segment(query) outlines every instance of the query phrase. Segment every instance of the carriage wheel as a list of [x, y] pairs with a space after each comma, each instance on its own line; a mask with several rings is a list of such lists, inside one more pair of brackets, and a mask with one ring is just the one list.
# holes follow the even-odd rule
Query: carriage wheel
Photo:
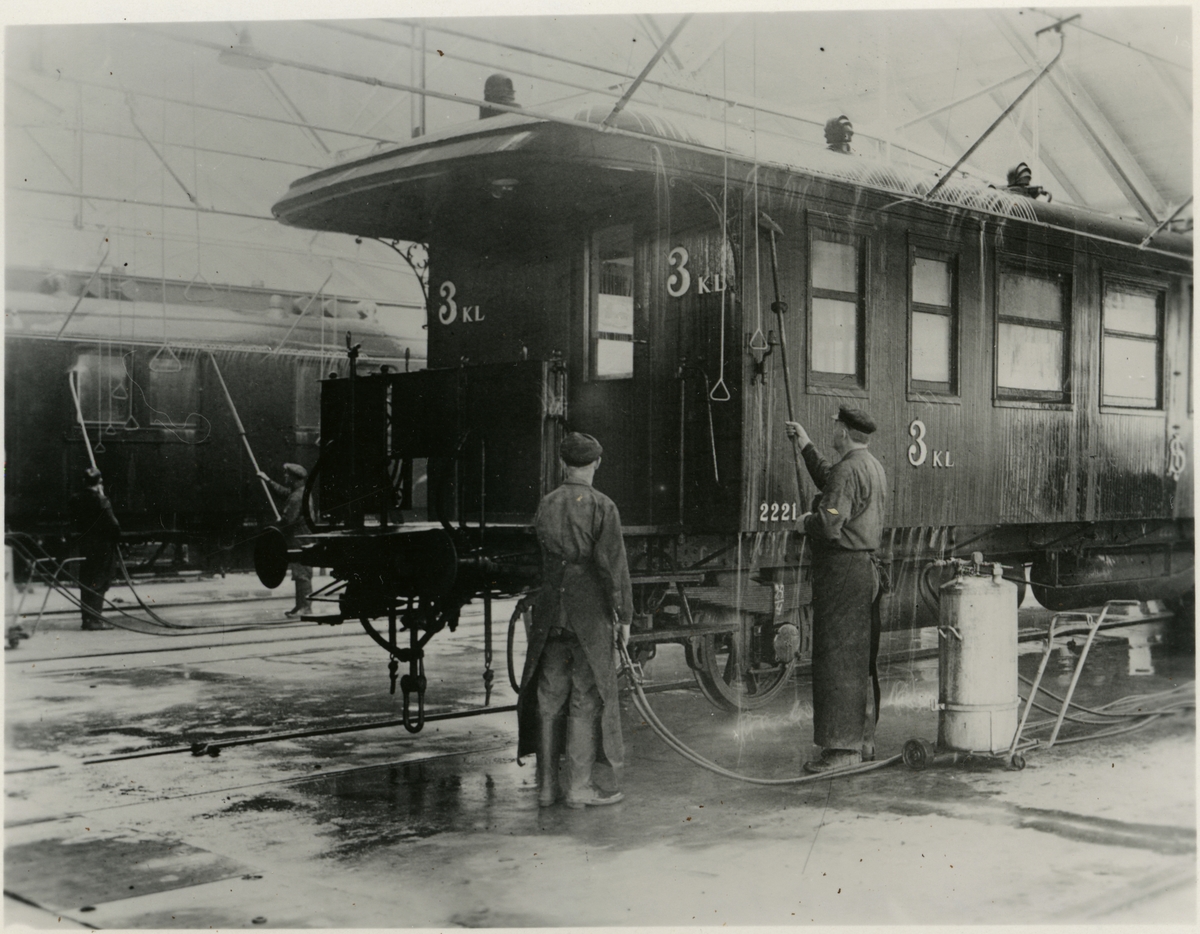
[[[763, 624], [754, 624], [748, 616], [743, 638], [737, 638], [737, 633], [719, 633], [695, 637], [689, 644], [689, 657], [697, 683], [705, 697], [719, 708], [732, 711], [760, 708], [771, 701], [786, 685], [795, 663], [794, 658], [784, 662], [776, 662], [771, 647], [771, 637], [764, 640], [762, 632], [753, 632]], [[740, 647], [747, 644], [751, 647], [747, 651]]]

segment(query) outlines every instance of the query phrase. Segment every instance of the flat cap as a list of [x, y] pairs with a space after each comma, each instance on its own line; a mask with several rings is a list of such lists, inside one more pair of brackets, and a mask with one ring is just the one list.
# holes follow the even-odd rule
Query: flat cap
[[868, 434], [874, 433], [878, 428], [867, 412], [861, 409], [842, 406], [834, 418], [844, 424], [849, 428]]
[[90, 486], [98, 484], [102, 481], [102, 474], [97, 468], [89, 467], [83, 471], [83, 478], [86, 485]]
[[284, 463], [283, 468], [285, 473], [301, 478], [307, 478], [308, 472], [303, 466], [293, 463]]
[[567, 465], [579, 467], [591, 464], [602, 456], [603, 450], [598, 440], [589, 434], [578, 432], [571, 432], [561, 442], [559, 452], [562, 459]]

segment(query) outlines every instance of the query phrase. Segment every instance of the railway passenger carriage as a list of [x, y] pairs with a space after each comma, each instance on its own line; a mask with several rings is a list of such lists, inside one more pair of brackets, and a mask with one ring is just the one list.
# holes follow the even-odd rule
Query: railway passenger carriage
[[238, 416], [259, 464], [279, 480], [285, 460], [310, 465], [316, 461], [320, 426], [320, 379], [345, 371], [345, 332], [363, 345], [364, 368], [424, 366], [423, 321], [401, 306], [250, 288], [230, 288], [121, 275], [70, 274], [10, 267], [6, 284], [6, 531], [31, 534], [59, 556], [72, 535], [68, 505], [89, 463], [90, 444], [128, 541], [142, 542], [150, 562], [165, 555], [172, 567], [212, 572], [251, 565], [253, 537], [273, 516], [239, 434]]
[[[566, 428], [593, 433], [606, 450], [595, 484], [618, 503], [625, 528], [639, 611], [633, 642], [649, 653], [656, 642], [682, 641], [705, 693], [725, 705], [760, 703], [782, 684], [794, 660], [775, 658], [772, 636], [783, 622], [805, 622], [809, 601], [807, 545], [793, 529], [814, 495], [783, 430], [789, 407], [829, 454], [829, 420], [842, 403], [869, 409], [880, 427], [871, 444], [891, 482], [883, 559], [892, 569], [884, 625], [895, 629], [933, 622], [931, 560], [977, 551], [1029, 574], [1038, 600], [1057, 609], [1121, 598], [1188, 598], [1192, 584], [1191, 237], [1036, 200], [959, 177], [929, 198], [937, 174], [816, 148], [768, 151], [735, 127], [683, 126], [626, 110], [606, 123], [607, 108], [551, 119], [507, 112], [298, 180], [273, 210], [285, 224], [428, 245], [428, 371], [325, 383], [322, 503], [345, 505], [312, 544], [345, 582], [344, 616], [390, 616], [431, 635], [473, 594], [526, 591], [536, 578], [536, 548], [527, 529], [539, 497], [557, 483], [556, 444]], [[430, 457], [430, 516], [444, 532], [403, 523], [385, 479], [399, 462]], [[411, 571], [413, 535], [449, 549], [436, 586]], [[368, 572], [347, 557], [365, 535], [387, 537], [393, 560]], [[423, 618], [402, 613], [417, 598], [442, 607]]]

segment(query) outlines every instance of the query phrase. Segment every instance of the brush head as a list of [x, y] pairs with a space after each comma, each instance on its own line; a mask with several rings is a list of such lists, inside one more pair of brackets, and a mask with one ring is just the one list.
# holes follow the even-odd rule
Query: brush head
[[770, 232], [777, 236], [783, 236], [783, 231], [766, 212], [760, 211], [758, 217], [758, 223], [761, 228]]

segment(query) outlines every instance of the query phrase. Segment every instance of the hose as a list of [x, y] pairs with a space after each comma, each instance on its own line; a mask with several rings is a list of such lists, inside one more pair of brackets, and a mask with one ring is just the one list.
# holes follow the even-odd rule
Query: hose
[[[125, 579], [138, 604], [152, 618], [148, 621], [137, 617], [105, 598], [104, 603], [108, 621], [117, 628], [141, 634], [178, 636], [239, 632], [298, 625], [289, 620], [272, 623], [249, 624], [237, 626], [202, 626], [190, 627], [168, 622], [157, 615], [146, 605], [134, 587], [123, 559], [118, 552], [118, 556]], [[39, 557], [52, 558], [37, 542], [25, 533], [7, 533], [4, 539], [15, 551], [32, 564], [32, 559]], [[62, 581], [50, 578], [43, 574], [43, 578], [48, 587], [61, 595], [76, 609], [82, 609], [82, 600]]]
[[[800, 784], [875, 771], [902, 761], [903, 757], [898, 755], [883, 760], [806, 776], [772, 779], [743, 775], [712, 762], [689, 747], [672, 733], [652, 709], [644, 693], [640, 671], [631, 658], [625, 645], [618, 643], [621, 668], [630, 677], [635, 707], [644, 720], [668, 747], [695, 765], [720, 776], [750, 784], [774, 786]], [[1105, 715], [1125, 719], [1139, 719], [1136, 723], [1079, 736], [1056, 740], [1056, 745], [1074, 743], [1120, 735], [1138, 730], [1165, 716], [1184, 712], [1195, 707], [1194, 699], [1145, 712], [1123, 715], [1111, 713]], [[1156, 697], [1194, 690], [1194, 684], [1147, 696]], [[1040, 745], [1039, 740], [1027, 740], [1014, 751], [1026, 751]], [[1123, 703], [1142, 701], [1142, 697], [1121, 698], [1105, 706], [1113, 707]], [[1050, 726], [1054, 721], [1049, 720], [1026, 725], [1026, 729]], [[1102, 723], [1106, 721], [1094, 721], [1068, 716], [1075, 723]], [[1058, 713], [1034, 702], [1036, 708], [1053, 715]], [[1069, 707], [1091, 711], [1073, 703]]]
[[[1146, 695], [1133, 695], [1115, 700], [1098, 709], [1089, 708], [1072, 701], [1067, 708], [1084, 712], [1102, 719], [1087, 719], [1067, 714], [1062, 718], [1076, 723], [1092, 725], [1111, 724], [1115, 721], [1136, 720], [1133, 724], [1119, 725], [1078, 736], [1063, 738], [1055, 738], [1055, 745], [1075, 743], [1121, 735], [1138, 730], [1164, 717], [1182, 714], [1195, 710], [1194, 681], [1171, 689]], [[1025, 724], [1025, 730], [1031, 730], [1054, 726], [1060, 713], [1031, 699], [1021, 698], [1037, 709], [1056, 718]], [[1131, 704], [1145, 705], [1150, 699], [1166, 699], [1177, 698], [1174, 702], [1170, 702], [1147, 709], [1144, 705], [1125, 714], [1116, 709]], [[1039, 690], [1061, 703], [1063, 698], [1039, 685]], [[1033, 683], [1023, 676], [1018, 677], [1027, 684]]]
[[[1153, 713], [1159, 713], [1168, 710], [1173, 712], [1178, 709], [1194, 708], [1194, 682], [1150, 695], [1135, 695], [1115, 700], [1104, 706], [1108, 708], [1093, 709], [1072, 701], [1071, 708], [1102, 718], [1129, 719], [1147, 715], [1142, 710], [1126, 713], [1116, 712], [1111, 709], [1120, 704], [1133, 703], [1143, 703], [1150, 698], [1163, 697], [1184, 692], [1192, 692], [1193, 698], [1190, 704], [1176, 705], [1151, 711]], [[1039, 686], [1039, 691], [1061, 703], [1063, 698], [1043, 686]], [[1034, 702], [1034, 706], [1046, 713], [1058, 713]], [[1019, 679], [1028, 685], [1032, 685], [1031, 679], [1018, 675]], [[1067, 717], [1078, 722], [1107, 722], [1103, 719], [1088, 721]]]
[[940, 570], [939, 565], [930, 562], [920, 573], [918, 580], [918, 590], [928, 609], [935, 614], [940, 613], [940, 595], [936, 588], [929, 582], [929, 574], [934, 570]]
[[515, 639], [517, 622], [527, 610], [529, 597], [525, 596], [519, 600], [510, 618], [507, 631], [506, 650], [507, 669], [510, 685], [514, 693], [519, 694], [520, 690], [520, 685], [515, 663]]
[[898, 755], [882, 760], [811, 775], [774, 779], [743, 775], [728, 769], [703, 757], [678, 739], [663, 723], [650, 706], [642, 687], [642, 675], [630, 657], [626, 646], [618, 642], [618, 647], [622, 670], [627, 673], [634, 692], [633, 696], [635, 707], [646, 722], [668, 747], [694, 764], [723, 777], [750, 784], [773, 786], [802, 784], [874, 771], [890, 766], [900, 761], [902, 757]]

